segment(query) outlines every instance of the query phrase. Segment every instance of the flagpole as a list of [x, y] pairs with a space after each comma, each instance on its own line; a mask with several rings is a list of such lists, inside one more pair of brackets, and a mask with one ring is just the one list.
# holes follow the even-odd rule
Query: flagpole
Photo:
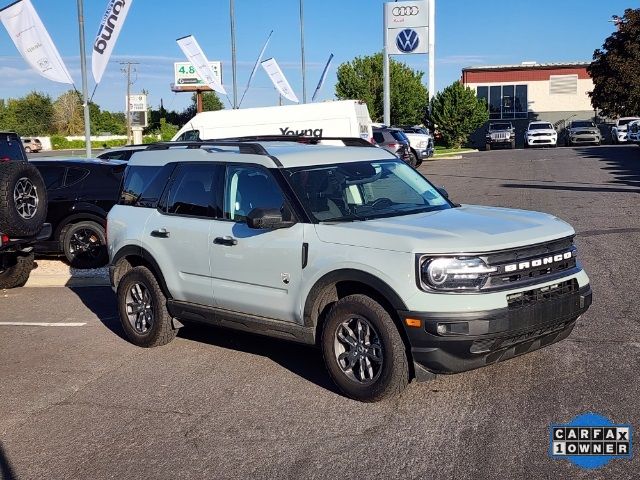
[[235, 26], [235, 17], [234, 0], [230, 0], [230, 12], [231, 34], [232, 61], [232, 70], [233, 92], [233, 109], [238, 109], [237, 90], [237, 70], [236, 49]]
[[306, 86], [306, 68], [305, 59], [304, 36], [304, 11], [303, 0], [300, 0], [299, 3], [300, 26], [301, 46], [301, 55], [302, 77], [303, 103], [307, 103]]
[[86, 55], [83, 6], [83, 0], [77, 0], [78, 20], [79, 26], [80, 48], [80, 60], [81, 64], [82, 86], [83, 101], [84, 113], [84, 123], [85, 135], [86, 153], [87, 159], [92, 156], [91, 134], [90, 127], [90, 114], [87, 76]]

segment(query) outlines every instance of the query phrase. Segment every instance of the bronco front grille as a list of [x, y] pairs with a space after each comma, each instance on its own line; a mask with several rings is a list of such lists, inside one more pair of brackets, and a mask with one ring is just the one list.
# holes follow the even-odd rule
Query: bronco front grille
[[481, 290], [486, 290], [508, 288], [514, 288], [520, 285], [544, 282], [548, 279], [567, 273], [577, 267], [576, 250], [571, 236], [563, 239], [532, 246], [492, 253], [482, 257], [486, 264], [492, 267], [496, 267], [497, 271], [489, 275]]

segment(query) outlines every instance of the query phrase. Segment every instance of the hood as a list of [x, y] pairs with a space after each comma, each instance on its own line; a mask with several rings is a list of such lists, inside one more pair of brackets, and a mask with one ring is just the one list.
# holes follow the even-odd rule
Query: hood
[[575, 230], [568, 224], [552, 215], [530, 211], [492, 207], [465, 205], [461, 207], [425, 213], [363, 221], [317, 224], [316, 229], [319, 239], [323, 242], [405, 252], [442, 254], [447, 253], [480, 253], [541, 243], [573, 235]]
[[571, 133], [598, 133], [599, 135], [599, 129], [595, 127], [576, 127], [572, 128], [568, 128]]

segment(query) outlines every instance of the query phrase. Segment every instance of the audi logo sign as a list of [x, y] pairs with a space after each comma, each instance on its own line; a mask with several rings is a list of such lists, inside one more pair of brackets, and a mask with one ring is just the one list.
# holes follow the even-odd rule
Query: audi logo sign
[[420, 11], [418, 6], [408, 6], [406, 7], [394, 7], [392, 10], [392, 15], [395, 16], [414, 16], [418, 15]]

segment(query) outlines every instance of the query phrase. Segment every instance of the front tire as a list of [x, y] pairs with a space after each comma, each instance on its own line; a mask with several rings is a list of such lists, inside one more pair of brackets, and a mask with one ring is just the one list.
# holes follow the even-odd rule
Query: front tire
[[65, 256], [72, 267], [82, 269], [100, 268], [106, 265], [108, 261], [108, 254], [106, 244], [106, 236], [105, 229], [98, 223], [91, 221], [84, 221], [70, 226], [66, 231], [62, 240], [63, 249]]
[[34, 265], [34, 254], [32, 253], [27, 255], [9, 254], [5, 254], [0, 260], [0, 289], [10, 289], [24, 286], [27, 282]]
[[344, 297], [333, 305], [324, 323], [321, 342], [324, 360], [330, 375], [337, 386], [345, 395], [353, 399], [365, 402], [376, 402], [400, 393], [406, 388], [409, 378], [408, 360], [404, 343], [397, 328], [390, 315], [381, 305], [366, 295], [357, 294]]
[[172, 321], [166, 306], [166, 297], [153, 273], [147, 268], [143, 266], [138, 266], [127, 272], [119, 282], [117, 290], [117, 297], [119, 313], [122, 326], [129, 341], [138, 346], [148, 348], [169, 344], [175, 337], [178, 331], [173, 328]]
[[410, 152], [409, 155], [409, 161], [408, 163], [411, 167], [416, 168], [417, 168], [418, 164], [417, 156], [412, 152]]
[[490, 151], [491, 149], [491, 145], [492, 144], [488, 143], [486, 144], [485, 145], [485, 151]]

